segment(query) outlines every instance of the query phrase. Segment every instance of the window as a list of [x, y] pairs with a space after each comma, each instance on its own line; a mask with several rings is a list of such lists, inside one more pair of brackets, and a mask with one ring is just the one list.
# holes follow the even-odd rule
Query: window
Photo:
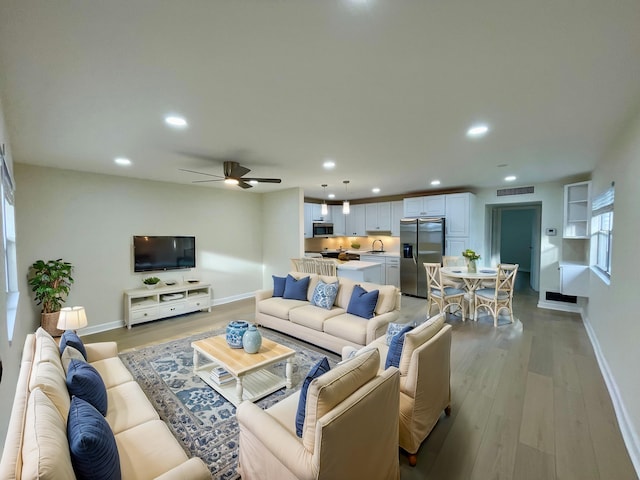
[[14, 183], [5, 160], [5, 145], [0, 146], [0, 155], [2, 180], [0, 186], [2, 201], [3, 243], [5, 257], [4, 261], [5, 269], [5, 282], [7, 313], [6, 317], [8, 340], [12, 340], [16, 317], [19, 293], [18, 288], [18, 282], [16, 252], [15, 217], [14, 212]]
[[595, 198], [592, 204], [591, 229], [591, 265], [596, 268], [599, 273], [603, 274], [606, 278], [610, 278], [611, 274], [611, 261], [612, 251], [614, 204], [614, 187], [612, 183], [612, 186], [600, 195]]

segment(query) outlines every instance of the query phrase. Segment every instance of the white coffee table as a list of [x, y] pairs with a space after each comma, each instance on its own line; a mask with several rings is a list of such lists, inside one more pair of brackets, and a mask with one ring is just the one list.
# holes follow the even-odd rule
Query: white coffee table
[[[193, 363], [194, 373], [225, 398], [237, 407], [243, 400], [256, 401], [284, 387], [292, 388], [292, 360], [296, 351], [263, 337], [260, 350], [254, 354], [248, 354], [242, 349], [233, 349], [228, 346], [225, 335], [220, 335], [193, 342], [191, 345], [194, 351]], [[212, 380], [210, 375], [212, 368], [220, 366], [229, 372], [236, 381], [224, 384], [218, 384]], [[284, 378], [267, 370], [268, 367], [281, 361], [286, 361], [285, 374]]]

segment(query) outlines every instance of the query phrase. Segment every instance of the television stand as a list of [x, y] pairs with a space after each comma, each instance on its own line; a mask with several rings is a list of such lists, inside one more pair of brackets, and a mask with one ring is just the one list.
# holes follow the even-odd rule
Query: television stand
[[211, 311], [211, 301], [212, 289], [210, 284], [185, 282], [180, 284], [157, 287], [153, 289], [142, 288], [127, 290], [124, 293], [125, 326], [130, 329], [132, 325], [203, 310]]

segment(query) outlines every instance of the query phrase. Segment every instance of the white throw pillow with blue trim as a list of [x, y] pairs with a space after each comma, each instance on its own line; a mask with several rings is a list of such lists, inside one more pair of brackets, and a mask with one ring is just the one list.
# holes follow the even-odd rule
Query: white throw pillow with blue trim
[[311, 300], [311, 304], [317, 306], [330, 310], [333, 305], [338, 292], [339, 283], [337, 281], [333, 283], [326, 283], [320, 280], [316, 286]]

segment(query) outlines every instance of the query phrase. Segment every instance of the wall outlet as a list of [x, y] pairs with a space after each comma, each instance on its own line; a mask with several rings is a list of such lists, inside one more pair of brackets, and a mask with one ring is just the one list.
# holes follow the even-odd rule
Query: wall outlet
[[555, 228], [546, 228], [545, 230], [545, 234], [549, 236], [556, 236], [557, 234], [557, 229]]

